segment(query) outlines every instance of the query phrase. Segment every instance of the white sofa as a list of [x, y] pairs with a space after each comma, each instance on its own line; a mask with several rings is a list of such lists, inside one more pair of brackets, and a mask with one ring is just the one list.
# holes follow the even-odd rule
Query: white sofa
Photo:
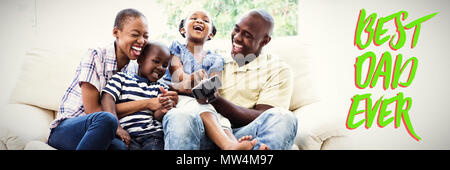
[[[9, 103], [0, 109], [0, 149], [12, 149], [16, 150], [25, 149], [54, 149], [45, 144], [49, 133], [49, 124], [56, 116], [61, 98], [71, 81], [82, 56], [86, 54], [87, 49], [68, 48], [60, 49], [49, 49], [37, 48], [29, 50], [26, 54], [24, 62], [14, 90], [12, 91]], [[348, 149], [349, 145], [346, 140], [345, 117], [339, 116], [334, 109], [317, 95], [311, 73], [312, 63], [311, 46], [303, 42], [297, 37], [287, 37], [285, 38], [273, 39], [265, 49], [265, 51], [279, 56], [292, 67], [295, 82], [290, 109], [298, 117], [298, 131], [293, 149]], [[210, 46], [219, 49], [229, 49], [230, 41], [212, 40]]]

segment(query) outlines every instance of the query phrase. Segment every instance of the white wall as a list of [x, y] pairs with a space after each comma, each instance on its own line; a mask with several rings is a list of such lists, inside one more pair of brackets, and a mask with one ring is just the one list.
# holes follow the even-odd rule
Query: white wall
[[[419, 143], [409, 136], [403, 124], [396, 130], [392, 123], [382, 129], [375, 124], [368, 130], [361, 126], [357, 129], [349, 132], [355, 135], [354, 149], [450, 149], [450, 137], [449, 128], [450, 112], [448, 108], [450, 90], [447, 86], [450, 82], [450, 67], [448, 67], [450, 60], [448, 53], [450, 35], [448, 30], [450, 26], [449, 1], [445, 0], [398, 0], [394, 1], [386, 0], [369, 1], [357, 0], [300, 0], [299, 36], [313, 45], [315, 50], [311, 50], [316, 60], [315, 74], [323, 98], [332, 99], [338, 106], [339, 114], [348, 114], [352, 97], [357, 94], [372, 93], [373, 102], [383, 95], [387, 98], [393, 97], [399, 92], [403, 92], [406, 97], [412, 97], [412, 107], [409, 115], [415, 131], [422, 139]], [[378, 47], [372, 45], [362, 51], [353, 46], [353, 42], [358, 15], [361, 8], [365, 9], [368, 15], [374, 12], [380, 17], [385, 17], [396, 12], [403, 10], [407, 11], [409, 15], [404, 23], [408, 23], [414, 20], [432, 13], [439, 12], [437, 16], [422, 24], [419, 40], [415, 48], [409, 48], [411, 42], [413, 30], [407, 31], [406, 45], [401, 49], [394, 52], [385, 44]], [[383, 91], [381, 78], [374, 89], [358, 90], [354, 84], [354, 66], [356, 57], [368, 51], [373, 51], [377, 56], [377, 64], [383, 52], [390, 51], [392, 55], [403, 54], [404, 60], [414, 56], [418, 58], [419, 64], [414, 81], [410, 87]], [[395, 34], [393, 22], [388, 22], [384, 28], [389, 28], [387, 35]], [[359, 116], [358, 120], [364, 117]]]
[[33, 39], [36, 34], [35, 5], [35, 1], [25, 0], [8, 0], [6, 1], [1, 1], [0, 10], [0, 21], [2, 22], [2, 26], [0, 29], [0, 76], [2, 79], [0, 87], [1, 91], [0, 102], [2, 105], [7, 102], [10, 93], [14, 85], [15, 77], [18, 72], [24, 51], [31, 46]]

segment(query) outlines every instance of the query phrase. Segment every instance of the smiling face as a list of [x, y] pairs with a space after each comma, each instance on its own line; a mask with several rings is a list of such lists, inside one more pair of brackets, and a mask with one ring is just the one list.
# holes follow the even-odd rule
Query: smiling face
[[213, 32], [212, 34], [213, 26], [211, 19], [207, 13], [203, 11], [195, 11], [184, 20], [184, 26], [180, 29], [180, 33], [186, 35], [189, 41], [201, 43], [203, 43], [207, 40], [212, 38], [214, 36]]
[[116, 54], [117, 58], [127, 57], [131, 60], [135, 60], [141, 55], [143, 47], [148, 43], [148, 26], [146, 22], [144, 17], [141, 16], [137, 17], [131, 17], [127, 18], [125, 22], [122, 27], [123, 28], [114, 27], [113, 34], [116, 38]]
[[155, 82], [161, 78], [165, 73], [168, 66], [168, 64], [172, 57], [169, 53], [168, 49], [162, 45], [154, 43], [147, 45], [144, 50], [143, 56], [141, 56], [138, 60], [139, 67], [138, 71], [138, 75], [147, 79], [151, 81], [151, 82]]
[[236, 56], [238, 54], [242, 54], [244, 57], [252, 54], [257, 57], [261, 52], [262, 49], [271, 39], [270, 35], [271, 27], [270, 23], [267, 21], [260, 15], [256, 13], [251, 12], [244, 16], [239, 22], [235, 24], [235, 27], [231, 35], [232, 43], [232, 51], [231, 49], [232, 56]]

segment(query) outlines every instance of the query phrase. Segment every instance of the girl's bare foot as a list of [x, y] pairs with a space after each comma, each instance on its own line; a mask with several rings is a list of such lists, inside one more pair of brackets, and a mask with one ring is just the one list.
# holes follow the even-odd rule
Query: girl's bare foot
[[[270, 150], [270, 148], [265, 144], [261, 143], [260, 148], [259, 146], [259, 150]], [[253, 137], [249, 135], [241, 137], [238, 141], [240, 142], [244, 140], [249, 140]], [[254, 146], [256, 144], [255, 142]]]
[[270, 150], [270, 149], [267, 145], [262, 143], [259, 148], [259, 150]]
[[245, 140], [251, 140], [252, 136], [250, 135], [246, 135], [248, 136], [244, 136], [238, 139], [238, 142], [241, 142]]
[[225, 150], [249, 150], [253, 149], [253, 148], [256, 144], [257, 143], [257, 139], [255, 139], [251, 140], [252, 136], [245, 136], [240, 138], [239, 138], [237, 142], [235, 143], [231, 143], [227, 146], [222, 149]]

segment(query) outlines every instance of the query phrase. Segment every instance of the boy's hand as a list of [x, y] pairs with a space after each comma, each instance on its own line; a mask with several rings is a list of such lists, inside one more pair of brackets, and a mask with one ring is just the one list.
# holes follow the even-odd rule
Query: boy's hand
[[174, 107], [174, 102], [168, 97], [159, 97], [160, 105], [161, 103], [161, 108], [160, 108], [162, 112], [166, 113], [166, 112]]
[[146, 108], [149, 110], [155, 111], [156, 110], [162, 107], [161, 106], [161, 105], [158, 98], [152, 98], [148, 99], [144, 99], [147, 101], [146, 104]]
[[116, 134], [124, 143], [125, 141], [126, 146], [129, 147], [130, 142], [131, 138], [128, 132], [125, 130], [119, 125], [117, 131], [116, 130]]
[[154, 118], [159, 121], [162, 121], [162, 119], [164, 116], [170, 109], [161, 107], [161, 108], [155, 111], [154, 114]]
[[161, 87], [159, 87], [162, 93], [163, 94], [159, 97], [168, 97], [169, 99], [173, 101], [173, 107], [175, 107], [178, 102], [178, 96], [177, 92], [173, 91], [168, 91], [164, 89], [164, 88], [160, 86]]

